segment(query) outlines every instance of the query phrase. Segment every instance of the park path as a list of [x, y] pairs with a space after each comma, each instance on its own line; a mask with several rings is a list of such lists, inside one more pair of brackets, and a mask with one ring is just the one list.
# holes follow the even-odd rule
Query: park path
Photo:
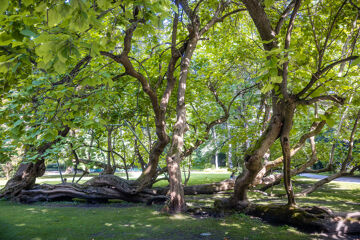
[[[341, 177], [334, 180], [332, 181], [341, 182], [346, 182], [360, 184], [360, 178], [354, 177]], [[327, 177], [328, 176], [315, 174], [307, 173], [301, 173], [303, 174], [299, 174], [299, 176], [310, 178], [319, 179], [323, 179]]]

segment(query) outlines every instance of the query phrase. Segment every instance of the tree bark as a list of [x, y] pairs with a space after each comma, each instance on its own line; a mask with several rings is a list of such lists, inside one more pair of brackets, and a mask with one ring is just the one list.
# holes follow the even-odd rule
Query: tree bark
[[[18, 195], [23, 189], [29, 189], [33, 187], [35, 183], [37, 177], [42, 176], [45, 172], [45, 160], [43, 157], [43, 155], [47, 149], [51, 148], [53, 145], [60, 141], [60, 138], [58, 138], [51, 142], [46, 143], [40, 146], [36, 151], [39, 155], [39, 159], [35, 162], [25, 163], [21, 163], [19, 167], [13, 177], [7, 182], [5, 186], [0, 192], [0, 198], [4, 197], [7, 199], [11, 199]], [[65, 125], [64, 130], [58, 131], [58, 137], [65, 137], [71, 129]]]
[[[228, 167], [229, 169], [233, 169], [232, 154], [232, 146], [231, 142], [229, 142], [228, 147]], [[231, 139], [231, 131], [229, 122], [226, 123], [228, 138]]]
[[284, 167], [283, 168], [284, 182], [285, 190], [287, 195], [288, 201], [288, 206], [292, 206], [296, 205], [295, 200], [294, 193], [291, 181], [291, 169], [290, 165], [291, 165], [290, 142], [290, 131], [292, 127], [292, 123], [295, 109], [295, 104], [292, 102], [286, 102], [284, 103], [283, 112], [284, 110], [283, 117], [284, 117], [282, 129], [280, 139], [282, 149], [283, 159], [283, 163]]
[[[262, 169], [259, 172], [254, 181], [253, 184], [254, 185], [262, 184], [271, 185], [276, 181], [284, 176], [281, 174], [272, 175], [264, 177], [266, 173], [267, 173], [273, 168], [280, 166], [283, 162], [283, 156], [280, 157], [270, 162], [265, 162]], [[301, 136], [299, 140], [295, 145], [290, 151], [290, 156], [293, 157], [305, 144], [307, 139], [312, 137], [320, 133], [326, 123], [324, 120], [320, 122], [314, 122], [310, 128], [310, 131]], [[311, 158], [310, 161], [309, 161], [302, 166], [306, 166], [305, 169], [315, 163]], [[295, 169], [295, 172], [300, 173], [300, 168], [299, 171]]]
[[215, 169], [218, 169], [219, 167], [218, 157], [217, 140], [217, 136], [215, 128], [213, 128], [213, 137], [214, 141], [215, 153], [214, 159], [215, 165]]
[[247, 202], [247, 192], [249, 187], [262, 167], [261, 159], [268, 150], [269, 148], [279, 136], [281, 129], [282, 122], [278, 115], [273, 115], [270, 122], [269, 126], [256, 143], [253, 147], [249, 149], [244, 158], [245, 168], [242, 175], [238, 176], [235, 183], [234, 194], [232, 198], [230, 199], [232, 203], [236, 205], [239, 202]]
[[152, 202], [159, 203], [164, 203], [167, 198], [163, 195], [159, 195], [155, 190], [145, 189], [141, 191], [137, 191], [136, 186], [133, 186], [131, 181], [128, 181], [113, 175], [101, 175], [91, 179], [83, 184], [66, 184], [50, 185], [46, 184], [40, 185], [28, 190], [23, 190], [18, 194], [14, 200], [26, 203], [30, 203], [40, 201], [70, 201], [76, 198], [87, 200], [92, 203], [101, 202], [105, 202], [111, 199], [119, 199], [131, 202], [141, 202], [151, 204]]
[[170, 201], [168, 207], [168, 211], [172, 213], [184, 212], [186, 209], [184, 194], [182, 183], [180, 163], [182, 158], [182, 151], [184, 143], [184, 134], [187, 130], [185, 97], [187, 76], [188, 74], [191, 59], [196, 47], [197, 42], [199, 38], [198, 31], [198, 26], [196, 25], [191, 29], [189, 29], [191, 37], [189, 41], [186, 49], [185, 54], [181, 61], [179, 81], [176, 113], [177, 111], [177, 120], [174, 126], [173, 135], [171, 142], [170, 148], [166, 159], [169, 177], [170, 189], [169, 196], [170, 194]]

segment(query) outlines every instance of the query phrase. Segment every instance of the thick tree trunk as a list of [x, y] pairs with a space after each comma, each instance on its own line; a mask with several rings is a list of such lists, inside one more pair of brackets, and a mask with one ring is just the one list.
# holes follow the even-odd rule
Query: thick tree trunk
[[164, 140], [158, 140], [155, 145], [152, 149], [149, 156], [149, 161], [146, 167], [143, 171], [142, 173], [136, 181], [138, 186], [139, 191], [143, 188], [150, 187], [153, 183], [157, 176], [157, 171], [159, 159], [169, 141], [168, 139]]
[[0, 198], [3, 197], [7, 199], [11, 199], [18, 195], [23, 189], [31, 189], [34, 185], [37, 177], [39, 177], [43, 175], [45, 171], [45, 167], [44, 160], [39, 160], [34, 163], [30, 162], [31, 163], [21, 163], [14, 176], [6, 183], [5, 187], [1, 190], [0, 194]]
[[273, 115], [269, 125], [265, 132], [261, 136], [253, 147], [249, 149], [245, 156], [244, 160], [245, 164], [245, 168], [242, 175], [238, 176], [235, 183], [234, 194], [231, 200], [233, 205], [243, 201], [247, 202], [247, 192], [249, 187], [254, 180], [260, 170], [262, 166], [261, 162], [262, 158], [269, 148], [279, 136], [281, 129], [281, 125], [282, 125], [280, 117], [277, 115]]
[[290, 207], [287, 205], [257, 205], [253, 204], [244, 210], [246, 214], [262, 218], [267, 221], [279, 224], [279, 223], [293, 226], [307, 232], [323, 232], [341, 235], [346, 234], [360, 234], [360, 212], [350, 213], [343, 216], [335, 215], [331, 210], [324, 208], [315, 206], [313, 207], [304, 207], [300, 208], [296, 207]]
[[184, 142], [184, 134], [187, 130], [186, 115], [185, 95], [186, 89], [186, 82], [192, 56], [196, 47], [197, 42], [199, 38], [197, 26], [193, 26], [193, 28], [190, 33], [191, 39], [190, 39], [186, 49], [185, 54], [181, 61], [179, 81], [176, 113], [177, 111], [177, 120], [174, 126], [173, 135], [169, 151], [166, 160], [168, 169], [170, 188], [169, 195], [170, 193], [170, 201], [168, 207], [168, 212], [174, 213], [183, 212], [186, 210], [186, 207], [183, 188], [182, 183], [180, 163], [182, 159], [182, 153]]
[[[18, 194], [24, 189], [28, 189], [32, 188], [35, 183], [37, 177], [42, 176], [45, 172], [45, 165], [44, 161], [45, 161], [42, 157], [46, 150], [50, 148], [59, 141], [59, 138], [51, 142], [46, 143], [40, 146], [37, 150], [39, 156], [39, 160], [35, 162], [25, 163], [21, 163], [19, 167], [13, 177], [7, 182], [5, 186], [0, 192], [0, 198], [4, 197], [8, 199], [14, 198]], [[66, 125], [63, 130], [58, 132], [58, 136], [63, 137], [67, 135], [70, 130]]]
[[[280, 166], [283, 162], [283, 156], [282, 156], [272, 161], [266, 162], [265, 162], [262, 169], [260, 170], [253, 183], [253, 185], [263, 184], [270, 185], [275, 184], [273, 183], [277, 181], [283, 177], [283, 175], [281, 174], [272, 175], [264, 177], [271, 169]], [[300, 140], [298, 142], [290, 151], [290, 157], [292, 157], [304, 146], [307, 139], [312, 137], [319, 133], [322, 130], [326, 123], [326, 121], [322, 121], [320, 122], [314, 122], [311, 127], [309, 132], [301, 136]], [[292, 171], [292, 176], [299, 173], [303, 170], [305, 171], [306, 168], [309, 167], [315, 163], [313, 159], [310, 159], [310, 160], [299, 168], [296, 168], [296, 169]]]
[[285, 102], [283, 108], [282, 106], [283, 112], [283, 117], [284, 117], [282, 129], [280, 139], [282, 149], [283, 159], [283, 165], [284, 185], [288, 200], [288, 206], [292, 206], [296, 205], [295, 200], [294, 193], [291, 181], [291, 165], [290, 142], [290, 132], [292, 127], [293, 115], [294, 117], [295, 104], [291, 102]]

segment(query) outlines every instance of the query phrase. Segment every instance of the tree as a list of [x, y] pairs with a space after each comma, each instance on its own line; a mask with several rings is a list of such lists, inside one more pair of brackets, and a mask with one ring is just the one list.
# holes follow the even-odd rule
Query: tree
[[[325, 100], [343, 104], [344, 99], [337, 95], [328, 94], [325, 89], [321, 88], [323, 84], [315, 85], [336, 67], [343, 63], [350, 62], [359, 58], [356, 56], [339, 56], [340, 59], [332, 59], [324, 53], [328, 52], [333, 40], [338, 39], [334, 32], [336, 27], [339, 23], [339, 15], [354, 11], [350, 4], [342, 11], [346, 3], [346, 1], [338, 5], [327, 6], [330, 8], [336, 8], [336, 12], [327, 17], [331, 21], [325, 33], [321, 32], [316, 32], [316, 26], [312, 25], [314, 40], [307, 43], [311, 46], [317, 46], [317, 50], [313, 51], [313, 57], [309, 63], [308, 69], [312, 72], [308, 81], [304, 82], [297, 81], [296, 72], [301, 73], [301, 67], [296, 65], [297, 57], [302, 55], [295, 55], [291, 54], [290, 41], [293, 40], [292, 33], [295, 27], [295, 20], [302, 5], [306, 9], [311, 9], [309, 2], [293, 1], [283, 7], [282, 14], [277, 18], [278, 20], [273, 25], [274, 13], [270, 9], [270, 4], [262, 5], [259, 1], [253, 0], [244, 0], [243, 2], [259, 33], [268, 62], [268, 70], [264, 78], [270, 80], [261, 91], [266, 92], [271, 91], [273, 114], [267, 129], [252, 148], [248, 152], [244, 159], [246, 168], [243, 174], [236, 179], [235, 191], [232, 199], [236, 205], [238, 201], [247, 201], [246, 191], [255, 178], [262, 166], [261, 159], [278, 137], [281, 143], [284, 167], [284, 183], [289, 205], [295, 205], [295, 199], [290, 179], [291, 175], [290, 170], [290, 132], [292, 128], [295, 111], [299, 106], [307, 106]], [[306, 18], [308, 26], [314, 23], [311, 14], [301, 16], [302, 23]], [[287, 28], [282, 30], [288, 15], [290, 17]], [[320, 43], [318, 37], [323, 34], [325, 35], [324, 41]], [[332, 62], [324, 65], [324, 59]], [[350, 24], [345, 25], [348, 30]], [[318, 95], [314, 96], [315, 91]], [[332, 80], [330, 76], [328, 81]], [[298, 42], [299, 38], [294, 41]], [[357, 39], [355, 38], [354, 45]]]

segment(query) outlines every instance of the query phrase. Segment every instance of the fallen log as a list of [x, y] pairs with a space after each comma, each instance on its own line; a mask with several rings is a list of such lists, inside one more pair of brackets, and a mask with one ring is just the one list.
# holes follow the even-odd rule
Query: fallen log
[[[119, 199], [130, 202], [145, 203], [149, 204], [156, 203], [164, 203], [167, 199], [166, 195], [169, 189], [168, 187], [150, 189], [146, 188], [139, 191], [135, 181], [127, 180], [114, 175], [100, 175], [94, 177], [83, 184], [73, 183], [65, 183], [54, 185], [45, 184], [39, 185], [33, 185], [33, 183], [26, 188], [21, 188], [21, 190], [10, 196], [7, 196], [7, 199], [25, 203], [30, 203], [40, 201], [71, 201], [76, 198], [85, 200], [89, 202], [106, 202], [111, 199]], [[229, 179], [219, 182], [208, 184], [188, 186], [184, 187], [184, 191], [186, 195], [206, 194], [213, 194], [219, 192], [231, 190], [234, 188], [234, 180]]]
[[130, 202], [151, 204], [153, 203], [164, 203], [167, 199], [167, 197], [158, 193], [154, 190], [148, 189], [144, 189], [141, 191], [137, 191], [135, 186], [133, 185], [133, 181], [129, 181], [113, 175], [101, 175], [93, 178], [83, 184], [71, 184], [69, 183], [53, 185], [46, 184], [36, 185], [31, 189], [23, 190], [15, 197], [12, 200], [18, 201], [24, 203], [30, 203], [40, 201], [71, 201], [76, 198], [85, 200], [92, 203], [102, 202], [106, 202], [111, 199], [118, 199]]

